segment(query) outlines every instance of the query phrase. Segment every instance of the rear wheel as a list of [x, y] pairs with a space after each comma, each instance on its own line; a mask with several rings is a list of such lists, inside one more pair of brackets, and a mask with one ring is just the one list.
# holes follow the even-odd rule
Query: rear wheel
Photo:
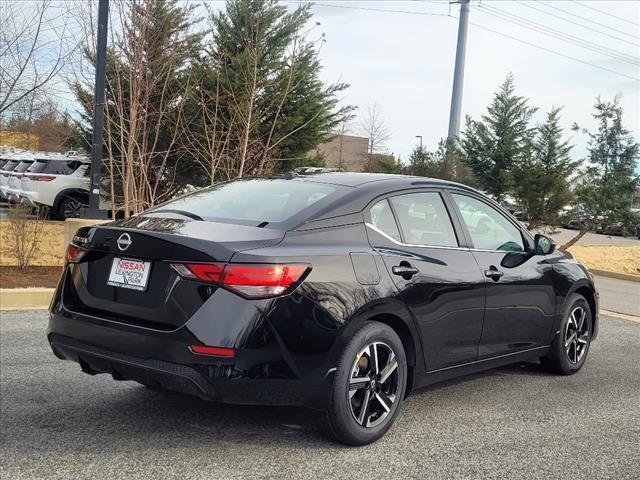
[[387, 325], [369, 321], [353, 337], [345, 349], [338, 365], [329, 401], [323, 413], [323, 428], [326, 434], [339, 442], [351, 445], [364, 445], [375, 441], [384, 435], [391, 426], [400, 412], [400, 406], [404, 397], [407, 374], [406, 358], [402, 342], [396, 333]]
[[56, 215], [60, 220], [64, 220], [68, 218], [76, 218], [80, 216], [82, 209], [88, 206], [87, 202], [82, 198], [78, 196], [66, 196], [61, 199], [57, 207], [56, 211]]
[[589, 304], [583, 296], [578, 294], [573, 294], [569, 299], [563, 320], [560, 326], [560, 332], [556, 337], [547, 356], [541, 359], [543, 366], [553, 372], [563, 375], [570, 375], [577, 372], [583, 365], [586, 359], [591, 340], [593, 320]]

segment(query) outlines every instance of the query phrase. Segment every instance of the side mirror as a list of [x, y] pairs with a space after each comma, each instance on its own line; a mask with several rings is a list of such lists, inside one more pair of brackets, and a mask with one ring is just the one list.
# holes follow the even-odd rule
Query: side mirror
[[554, 252], [556, 248], [556, 243], [550, 238], [544, 235], [540, 234], [536, 234], [534, 240], [535, 254], [540, 255], [546, 255], [550, 254]]

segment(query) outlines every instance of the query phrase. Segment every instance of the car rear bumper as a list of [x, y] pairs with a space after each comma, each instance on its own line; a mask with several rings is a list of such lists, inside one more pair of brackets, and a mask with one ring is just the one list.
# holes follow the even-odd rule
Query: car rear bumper
[[93, 375], [103, 373], [111, 374], [115, 380], [132, 380], [148, 386], [188, 394], [209, 401], [216, 401], [234, 404], [304, 406], [313, 406], [309, 398], [310, 386], [305, 380], [228, 378], [220, 378], [225, 372], [225, 366], [213, 365], [196, 367], [157, 359], [145, 359], [98, 348], [52, 332], [49, 336], [51, 348], [57, 357], [79, 363], [83, 372]]
[[328, 391], [334, 376], [318, 368], [313, 368], [296, 375], [277, 370], [278, 360], [284, 353], [274, 345], [264, 348], [236, 348], [234, 358], [199, 355], [192, 352], [189, 347], [195, 344], [201, 344], [188, 325], [168, 332], [139, 327], [69, 311], [61, 304], [59, 287], [52, 302], [48, 331], [48, 340], [53, 351], [57, 357], [79, 363], [83, 371], [92, 375], [100, 373], [111, 374], [115, 380], [131, 380], [153, 387], [185, 393], [207, 400], [233, 404], [295, 406], [317, 407], [322, 401], [321, 394]]

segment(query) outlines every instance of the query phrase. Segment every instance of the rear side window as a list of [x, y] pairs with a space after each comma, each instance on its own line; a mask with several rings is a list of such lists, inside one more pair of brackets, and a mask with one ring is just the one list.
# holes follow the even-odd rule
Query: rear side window
[[251, 179], [219, 184], [215, 186], [166, 203], [154, 209], [148, 211], [148, 213], [159, 213], [163, 211], [170, 213], [177, 213], [181, 212], [207, 220], [216, 221], [224, 221], [255, 224], [284, 222], [314, 205], [329, 201], [337, 195], [337, 190], [343, 187], [318, 183], [279, 179]]
[[25, 172], [33, 162], [31, 161], [23, 161], [19, 163], [14, 170], [14, 172], [20, 173], [21, 172]]
[[6, 171], [11, 171], [15, 168], [18, 163], [17, 161], [10, 160], [1, 168]]
[[510, 222], [498, 211], [484, 202], [465, 195], [453, 194], [452, 196], [459, 209], [475, 248], [486, 250], [490, 250], [520, 252], [524, 251], [523, 239], [519, 229]]
[[395, 240], [401, 243], [401, 237], [391, 208], [387, 199], [383, 199], [372, 206], [370, 210], [371, 221], [374, 226]]
[[424, 192], [391, 197], [389, 200], [395, 212], [405, 243], [416, 245], [452, 247], [457, 247], [458, 243], [453, 226], [441, 196], [436, 192]]
[[55, 175], [67, 175], [71, 174], [83, 164], [76, 160], [40, 160], [36, 160], [31, 166], [28, 171], [30, 173], [43, 173]]

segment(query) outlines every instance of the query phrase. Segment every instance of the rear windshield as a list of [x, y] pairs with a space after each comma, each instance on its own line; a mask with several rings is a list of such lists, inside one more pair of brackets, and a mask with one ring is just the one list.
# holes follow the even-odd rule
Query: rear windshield
[[28, 173], [43, 173], [55, 175], [67, 175], [76, 171], [82, 164], [82, 162], [75, 160], [55, 160], [37, 159], [28, 169]]
[[2, 168], [4, 170], [8, 171], [12, 171], [14, 168], [18, 163], [18, 162], [13, 160], [9, 160]]
[[168, 202], [148, 212], [153, 213], [167, 212], [205, 220], [260, 225], [284, 222], [312, 207], [321, 205], [331, 200], [337, 190], [344, 187], [317, 183], [278, 179], [251, 179], [220, 184]]
[[22, 172], [26, 171], [33, 162], [34, 161], [22, 161], [14, 170], [14, 172]]

